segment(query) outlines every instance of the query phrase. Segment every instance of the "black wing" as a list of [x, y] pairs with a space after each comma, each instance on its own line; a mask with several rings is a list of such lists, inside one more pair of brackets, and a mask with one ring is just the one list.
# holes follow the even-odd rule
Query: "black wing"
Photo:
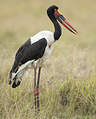
[[19, 66], [29, 61], [30, 60], [36, 60], [42, 57], [44, 53], [45, 49], [47, 45], [47, 42], [45, 38], [43, 38], [38, 41], [32, 44], [31, 45], [31, 40], [30, 39], [26, 42], [25, 43], [25, 44], [20, 47], [17, 52], [15, 57], [15, 61], [12, 68], [11, 72], [16, 72], [17, 71]]

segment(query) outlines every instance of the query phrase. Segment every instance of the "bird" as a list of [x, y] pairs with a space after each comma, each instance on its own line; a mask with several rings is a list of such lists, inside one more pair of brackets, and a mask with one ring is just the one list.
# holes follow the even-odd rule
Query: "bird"
[[[53, 23], [55, 31], [53, 32], [45, 30], [46, 31], [41, 31], [35, 35], [29, 38], [17, 51], [16, 56], [15, 54], [15, 59], [9, 74], [9, 82], [10, 86], [12, 83], [12, 88], [15, 88], [19, 86], [22, 80], [22, 78], [25, 72], [30, 68], [34, 70], [34, 91], [35, 109], [41, 110], [39, 108], [39, 86], [41, 70], [45, 61], [48, 59], [51, 54], [53, 49], [53, 45], [60, 37], [62, 33], [62, 29], [61, 28], [60, 23], [66, 28], [74, 34], [76, 35], [78, 33], [76, 29], [69, 23], [59, 10], [59, 7], [55, 5], [51, 5], [47, 10], [47, 14], [52, 23]], [[38, 70], [38, 75], [37, 73]], [[36, 77], [37, 75], [37, 79]]]

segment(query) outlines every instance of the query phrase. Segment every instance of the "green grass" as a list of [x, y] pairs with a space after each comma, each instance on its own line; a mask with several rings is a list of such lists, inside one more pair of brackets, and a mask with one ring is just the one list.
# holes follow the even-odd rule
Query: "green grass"
[[[92, 115], [92, 116], [96, 114], [96, 96], [95, 92], [96, 82], [94, 79], [90, 79], [86, 81], [87, 80], [75, 80], [75, 81], [71, 79], [67, 79], [69, 80], [65, 81], [61, 89], [61, 102], [65, 109], [65, 110], [70, 112], [74, 114], [75, 113], [83, 115]], [[66, 109], [67, 107], [67, 110]]]
[[[63, 0], [54, 0], [50, 1], [46, 0], [32, 1], [34, 0], [28, 1], [24, 0], [20, 1], [14, 0], [4, 1], [6, 0], [0, 0], [0, 119], [37, 119], [35, 118], [42, 119], [96, 119], [96, 60], [95, 62], [96, 56], [96, 22], [96, 0], [84, 0], [86, 1], [78, 0], [71, 1], [69, 0], [61, 1]], [[34, 109], [33, 80], [33, 71], [29, 71], [29, 73], [25, 75], [21, 84], [19, 88], [13, 89], [8, 85], [8, 80], [9, 72], [13, 63], [16, 51], [29, 37], [33, 35], [42, 30], [49, 30], [53, 31], [54, 30], [52, 25], [46, 14], [46, 9], [52, 4], [57, 4], [60, 8], [60, 10], [72, 25], [78, 30], [79, 34], [76, 36], [71, 33], [62, 26], [62, 35], [59, 41], [54, 44], [54, 49], [52, 55], [49, 60], [45, 63], [46, 65], [42, 70], [40, 84], [40, 114], [35, 115]]]

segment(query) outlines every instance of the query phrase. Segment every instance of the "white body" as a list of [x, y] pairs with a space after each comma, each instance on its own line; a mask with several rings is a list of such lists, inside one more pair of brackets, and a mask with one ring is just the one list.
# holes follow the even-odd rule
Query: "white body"
[[31, 41], [31, 45], [32, 44], [38, 41], [43, 38], [45, 38], [47, 41], [47, 45], [45, 49], [44, 55], [42, 56], [43, 57], [35, 61], [34, 60], [26, 62], [26, 63], [20, 66], [17, 72], [12, 74], [12, 79], [10, 80], [14, 79], [14, 77], [18, 78], [16, 80], [17, 83], [19, 79], [19, 81], [20, 81], [23, 75], [26, 70], [26, 69], [31, 68], [43, 67], [42, 66], [42, 65], [51, 54], [52, 50], [53, 50], [52, 45], [54, 42], [54, 36], [53, 32], [47, 31], [42, 31], [38, 33], [32, 37], [30, 37]]
[[[32, 44], [38, 41], [43, 38], [45, 38], [47, 40], [47, 44], [44, 54], [42, 58], [39, 59], [44, 61], [43, 62], [47, 59], [48, 59], [48, 58], [50, 55], [52, 51], [53, 50], [52, 45], [54, 42], [54, 36], [53, 32], [47, 31], [42, 31], [38, 33], [32, 37], [30, 37], [31, 41], [31, 45]], [[36, 62], [37, 64], [37, 61]]]

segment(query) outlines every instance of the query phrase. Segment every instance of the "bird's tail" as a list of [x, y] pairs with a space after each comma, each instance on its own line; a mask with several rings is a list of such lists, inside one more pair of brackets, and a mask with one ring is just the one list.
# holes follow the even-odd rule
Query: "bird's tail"
[[22, 78], [25, 72], [30, 66], [30, 63], [31, 65], [34, 61], [35, 60], [30, 60], [32, 61], [29, 61], [26, 63], [20, 66], [16, 72], [15, 73], [12, 66], [12, 68], [9, 75], [9, 82], [10, 86], [13, 80], [13, 84], [12, 87], [14, 88], [20, 85]]
[[22, 71], [14, 73], [15, 72], [10, 71], [9, 78], [9, 84], [10, 86], [13, 80], [12, 88], [15, 88], [20, 85], [22, 78], [25, 72], [25, 70], [22, 70]]
[[12, 69], [9, 74], [9, 85], [11, 85], [13, 79], [14, 80], [16, 76], [15, 74], [17, 73], [12, 72]]

